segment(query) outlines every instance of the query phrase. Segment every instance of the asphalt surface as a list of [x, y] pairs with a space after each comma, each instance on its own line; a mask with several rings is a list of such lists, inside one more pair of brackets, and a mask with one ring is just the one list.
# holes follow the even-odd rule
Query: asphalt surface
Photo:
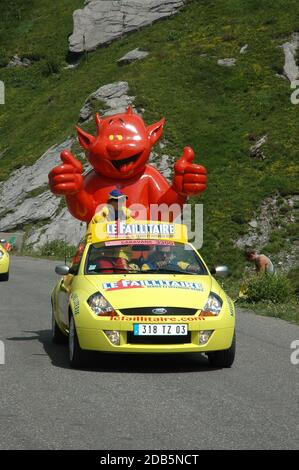
[[298, 421], [299, 397], [299, 365], [291, 365], [291, 341], [299, 340], [299, 327], [277, 319], [263, 317], [247, 312], [237, 312], [237, 356], [232, 369], [210, 369], [205, 356], [196, 355], [170, 356], [96, 356], [88, 371], [69, 369], [66, 346], [56, 346], [51, 343], [50, 318], [50, 291], [58, 279], [54, 272], [55, 262], [35, 259], [13, 257], [10, 282], [0, 284], [0, 339], [5, 345], [5, 364], [0, 365], [0, 449], [190, 449], [299, 449]]

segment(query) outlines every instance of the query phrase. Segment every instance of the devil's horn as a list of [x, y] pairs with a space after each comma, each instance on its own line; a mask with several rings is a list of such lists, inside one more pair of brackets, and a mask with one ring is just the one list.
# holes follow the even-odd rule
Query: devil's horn
[[100, 115], [97, 113], [96, 112], [95, 119], [97, 129], [98, 133], [100, 131], [101, 123], [102, 121]]
[[133, 113], [133, 109], [131, 105], [130, 104], [127, 108], [127, 114], [132, 115]]

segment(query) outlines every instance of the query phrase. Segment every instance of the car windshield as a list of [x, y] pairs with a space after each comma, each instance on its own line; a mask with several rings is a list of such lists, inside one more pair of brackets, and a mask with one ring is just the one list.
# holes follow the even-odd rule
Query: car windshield
[[160, 241], [158, 240], [116, 240], [93, 244], [89, 248], [85, 266], [85, 274], [102, 274], [141, 273], [145, 274], [150, 273], [160, 274], [167, 273], [175, 274], [206, 275], [207, 271], [196, 252], [191, 245], [182, 243]]

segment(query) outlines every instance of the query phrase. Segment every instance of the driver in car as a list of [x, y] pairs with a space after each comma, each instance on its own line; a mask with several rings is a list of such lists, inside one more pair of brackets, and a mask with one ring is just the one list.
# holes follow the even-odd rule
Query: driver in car
[[99, 270], [103, 270], [104, 273], [123, 273], [127, 272], [130, 268], [129, 264], [131, 257], [131, 250], [129, 246], [123, 246], [119, 246], [111, 247], [102, 251], [99, 255], [96, 261], [97, 269]]
[[200, 271], [200, 267], [195, 264], [190, 264], [189, 262], [181, 260], [177, 260], [176, 257], [172, 251], [171, 246], [165, 245], [157, 245], [153, 253], [152, 252], [147, 261], [142, 265], [141, 270], [143, 271], [160, 269], [166, 268], [169, 270], [174, 269], [174, 271], [182, 271], [193, 272], [195, 273]]

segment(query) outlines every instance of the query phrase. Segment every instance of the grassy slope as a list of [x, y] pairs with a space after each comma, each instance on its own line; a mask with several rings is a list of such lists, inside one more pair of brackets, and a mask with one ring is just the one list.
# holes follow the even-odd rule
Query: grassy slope
[[[241, 255], [233, 248], [233, 241], [247, 229], [246, 223], [263, 198], [278, 190], [285, 194], [298, 192], [295, 170], [298, 157], [298, 128], [297, 119], [299, 107], [291, 104], [289, 83], [274, 74], [283, 67], [284, 58], [282, 50], [278, 48], [299, 26], [299, 8], [297, 0], [194, 0], [178, 15], [128, 36], [81, 59], [79, 67], [74, 70], [62, 70], [67, 52], [67, 36], [72, 32], [72, 11], [83, 4], [82, 0], [61, 0], [57, 2], [46, 0], [16, 0], [9, 3], [0, 0], [0, 10], [5, 12], [0, 20], [1, 63], [16, 53], [39, 60], [30, 68], [0, 69], [0, 79], [6, 83], [6, 105], [0, 107], [0, 153], [6, 150], [0, 161], [0, 179], [6, 179], [12, 170], [24, 164], [31, 164], [51, 145], [73, 133], [80, 109], [87, 95], [100, 86], [118, 80], [127, 80], [136, 99], [135, 103], [146, 109], [145, 120], [150, 123], [164, 115], [168, 119], [164, 137], [169, 141], [168, 152], [178, 156], [185, 145], [192, 145], [197, 154], [197, 161], [207, 166], [209, 173], [208, 191], [198, 200], [204, 203], [205, 224], [203, 254], [209, 263], [221, 262], [228, 263], [235, 272], [244, 265]], [[265, 150], [267, 160], [259, 161], [248, 158], [249, 134], [262, 135], [267, 133], [270, 138]], [[149, 51], [151, 55], [145, 60], [120, 68], [116, 64], [116, 60], [130, 50], [138, 46]], [[236, 57], [237, 65], [231, 68], [217, 66], [217, 58]], [[239, 55], [240, 45], [249, 44], [247, 55]]]

